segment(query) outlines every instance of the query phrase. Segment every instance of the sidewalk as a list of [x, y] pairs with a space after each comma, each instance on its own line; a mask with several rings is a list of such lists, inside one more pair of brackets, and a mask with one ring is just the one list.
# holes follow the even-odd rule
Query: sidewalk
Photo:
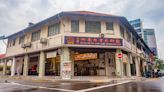
[[27, 81], [42, 82], [84, 82], [99, 83], [107, 83], [105, 82], [110, 83], [108, 82], [114, 83], [124, 81], [130, 80], [135, 81], [139, 81], [146, 80], [146, 78], [140, 77], [131, 76], [133, 77], [116, 78], [100, 77], [92, 76], [94, 77], [74, 77], [71, 79], [62, 79], [59, 77], [52, 77], [46, 76], [46, 77], [30, 76], [25, 77], [23, 76], [12, 76], [14, 77], [10, 76], [1, 76], [0, 81], [1, 79], [6, 80], [13, 80], [20, 81], [18, 80]]

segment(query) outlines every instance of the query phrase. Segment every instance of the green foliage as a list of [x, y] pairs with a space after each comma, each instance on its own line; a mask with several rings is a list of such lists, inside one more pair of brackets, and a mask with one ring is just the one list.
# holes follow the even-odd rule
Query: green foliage
[[164, 61], [163, 60], [156, 57], [155, 58], [155, 68], [157, 69], [164, 70]]

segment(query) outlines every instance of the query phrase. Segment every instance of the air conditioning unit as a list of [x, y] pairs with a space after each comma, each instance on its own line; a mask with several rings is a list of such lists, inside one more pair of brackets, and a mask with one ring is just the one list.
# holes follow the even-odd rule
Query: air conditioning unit
[[25, 44], [21, 44], [21, 48], [26, 48], [26, 45]]
[[31, 47], [31, 42], [27, 43], [26, 42], [25, 47]]
[[40, 41], [40, 43], [46, 44], [47, 43], [47, 39], [45, 38], [41, 38]]

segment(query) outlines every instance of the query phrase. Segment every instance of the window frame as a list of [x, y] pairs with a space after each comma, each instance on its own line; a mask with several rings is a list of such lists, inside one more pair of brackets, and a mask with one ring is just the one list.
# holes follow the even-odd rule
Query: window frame
[[[60, 34], [60, 22], [56, 23], [55, 23], [48, 26], [48, 35], [47, 33], [48, 37], [53, 36], [59, 34]], [[51, 31], [50, 29], [51, 27]]]
[[[79, 30], [79, 23], [80, 25], [79, 20], [71, 20], [71, 33], [79, 33], [80, 28]], [[73, 30], [73, 25], [74, 27], [75, 30]], [[73, 24], [74, 21], [75, 24]], [[77, 22], [77, 26], [76, 24]], [[76, 29], [77, 29], [77, 30], [76, 31]]]
[[[101, 33], [101, 21], [85, 21], [85, 31], [86, 33], [94, 33], [97, 34], [97, 33]], [[95, 31], [95, 27], [100, 27]], [[98, 25], [95, 24], [93, 23], [97, 23]], [[89, 24], [89, 25], [88, 25]], [[89, 28], [90, 27], [90, 28]], [[95, 31], [95, 32], [94, 31]]]
[[[105, 23], [106, 24], [106, 30], [109, 31], [111, 30], [114, 31], [114, 23], [113, 22], [107, 22]], [[112, 26], [110, 24], [112, 24]], [[112, 27], [112, 28], [109, 28]], [[110, 25], [110, 26], [109, 25]]]
[[24, 34], [23, 36], [20, 36], [19, 39], [19, 44], [23, 44], [25, 39], [25, 38]]
[[[37, 30], [37, 31], [32, 32], [31, 36], [31, 40], [32, 42], [36, 41], [40, 39], [41, 30]], [[37, 38], [36, 39], [36, 37], [37, 37]], [[34, 38], [35, 38], [35, 39], [34, 40]]]

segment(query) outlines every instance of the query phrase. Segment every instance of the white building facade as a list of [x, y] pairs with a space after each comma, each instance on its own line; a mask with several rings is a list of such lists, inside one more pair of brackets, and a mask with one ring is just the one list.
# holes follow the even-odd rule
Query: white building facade
[[62, 79], [71, 79], [84, 76], [91, 77], [95, 76], [100, 77], [108, 77], [106, 78], [119, 77], [142, 76], [144, 71], [146, 71], [147, 67], [147, 60], [148, 62], [150, 57], [151, 52], [149, 48], [135, 31], [126, 19], [126, 18], [118, 16], [114, 16], [106, 14], [84, 11], [75, 11], [73, 12], [62, 12], [58, 14], [40, 22], [36, 24], [31, 25], [25, 29], [7, 37], [8, 39], [8, 44], [6, 54], [7, 61], [12, 61], [11, 70], [11, 76], [15, 76], [17, 75], [26, 77], [31, 76], [45, 77], [46, 76], [55, 76]]

